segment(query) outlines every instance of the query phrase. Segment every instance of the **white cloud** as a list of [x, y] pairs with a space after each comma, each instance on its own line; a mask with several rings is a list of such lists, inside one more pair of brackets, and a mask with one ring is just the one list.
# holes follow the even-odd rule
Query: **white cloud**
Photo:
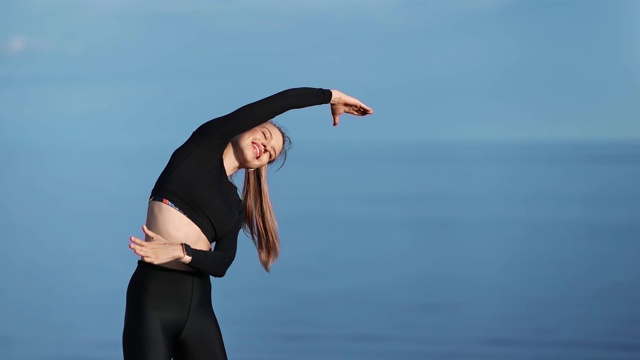
[[21, 36], [15, 36], [9, 40], [6, 46], [6, 52], [10, 55], [16, 55], [21, 52], [25, 51], [27, 48], [27, 41], [25, 37]]
[[35, 40], [27, 37], [23, 35], [14, 35], [1, 47], [2, 53], [6, 54], [10, 56], [17, 56], [24, 53], [29, 52], [48, 52], [53, 50], [54, 46], [46, 42]]

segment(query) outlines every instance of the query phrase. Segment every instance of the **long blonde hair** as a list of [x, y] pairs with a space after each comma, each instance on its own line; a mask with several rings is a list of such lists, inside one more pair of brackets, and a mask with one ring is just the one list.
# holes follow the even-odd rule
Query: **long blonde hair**
[[[280, 248], [277, 221], [272, 206], [269, 195], [267, 180], [267, 166], [259, 168], [245, 171], [242, 199], [244, 211], [243, 229], [251, 238], [257, 249], [260, 261], [265, 270], [269, 273], [271, 265], [276, 261], [279, 254]], [[282, 128], [272, 123], [281, 133], [283, 137], [283, 147], [280, 155], [277, 159], [283, 158], [282, 166], [286, 160], [286, 154], [291, 143], [290, 139], [285, 133]]]

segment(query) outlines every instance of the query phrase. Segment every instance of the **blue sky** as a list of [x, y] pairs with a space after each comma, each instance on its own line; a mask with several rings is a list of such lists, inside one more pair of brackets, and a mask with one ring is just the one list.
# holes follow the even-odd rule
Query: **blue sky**
[[176, 146], [202, 122], [254, 100], [289, 87], [302, 86], [337, 88], [357, 97], [375, 109], [373, 118], [348, 120], [335, 129], [325, 106], [291, 112], [280, 120], [296, 141], [301, 139], [432, 140], [640, 139], [640, 1], [592, 0], [464, 0], [442, 1], [413, 0], [271, 1], [247, 0], [152, 1], [128, 0], [4, 0], [0, 6], [0, 139], [4, 143], [64, 143], [115, 146], [163, 141]]

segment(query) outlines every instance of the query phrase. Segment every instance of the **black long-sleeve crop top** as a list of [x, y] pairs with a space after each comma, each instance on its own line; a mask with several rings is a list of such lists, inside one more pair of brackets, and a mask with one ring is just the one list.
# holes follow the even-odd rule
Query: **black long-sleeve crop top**
[[197, 225], [211, 243], [216, 243], [212, 251], [208, 251], [193, 249], [193, 256], [189, 266], [215, 277], [223, 277], [235, 257], [237, 248], [237, 237], [243, 221], [243, 206], [236, 187], [227, 177], [222, 158], [223, 151], [232, 138], [265, 122], [289, 110], [329, 103], [332, 95], [331, 90], [312, 88], [292, 88], [244, 106], [226, 115], [210, 120], [196, 129], [184, 144], [174, 151], [168, 163], [157, 180], [151, 194], [169, 200]]

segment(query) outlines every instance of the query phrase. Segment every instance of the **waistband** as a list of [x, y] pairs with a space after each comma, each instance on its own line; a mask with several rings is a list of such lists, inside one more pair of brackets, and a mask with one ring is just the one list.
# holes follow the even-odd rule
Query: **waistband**
[[174, 269], [161, 266], [145, 262], [141, 260], [138, 260], [138, 268], [154, 271], [170, 273], [178, 274], [196, 277], [203, 278], [207, 278], [210, 276], [198, 271], [191, 271]]
[[153, 201], [156, 201], [161, 202], [173, 208], [182, 214], [186, 216], [182, 210], [180, 209], [173, 203], [167, 199], [163, 197], [156, 195], [151, 195], [148, 202], [149, 203]]

